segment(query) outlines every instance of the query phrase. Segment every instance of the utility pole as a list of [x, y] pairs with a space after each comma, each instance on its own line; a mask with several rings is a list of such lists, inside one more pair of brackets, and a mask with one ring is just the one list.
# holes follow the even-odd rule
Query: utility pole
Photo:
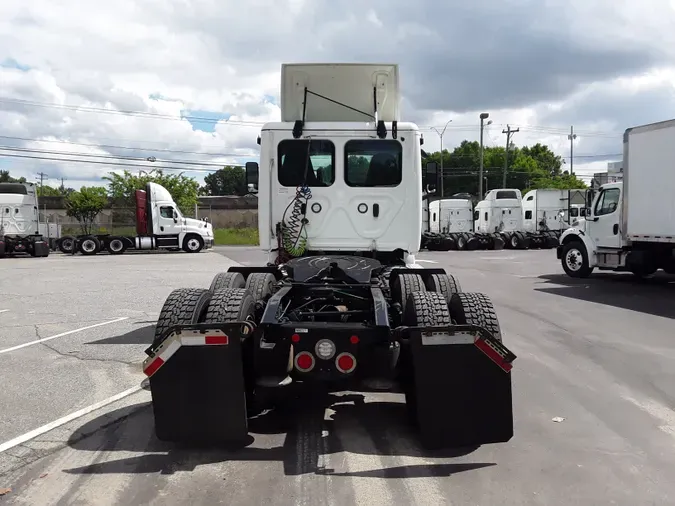
[[440, 139], [440, 198], [443, 198], [444, 192], [444, 181], [443, 148], [443, 136], [447, 127], [452, 120], [451, 118], [445, 125], [442, 131], [440, 132], [434, 127], [431, 128], [439, 135]]
[[43, 191], [43, 180], [46, 178], [48, 178], [48, 175], [43, 172], [39, 172], [38, 174], [40, 177], [40, 192], [42, 195]]
[[519, 132], [519, 128], [512, 130], [510, 126], [511, 125], [507, 125], [507, 130], [503, 130], [502, 134], [503, 133], [507, 135], [506, 144], [505, 160], [504, 165], [503, 179], [503, 183], [502, 188], [505, 188], [507, 184], [507, 180], [508, 158], [511, 140], [511, 135], [515, 133]]
[[573, 159], [574, 141], [577, 137], [573, 130], [573, 126], [571, 126], [570, 129], [570, 133], [568, 136], [568, 140], [570, 140], [570, 175], [574, 175], [573, 168]]
[[[480, 117], [480, 157], [479, 180], [479, 187], [478, 196], [479, 200], [483, 198], [483, 180], [484, 158], [484, 145], [483, 141], [484, 121], [486, 119], [489, 117], [489, 113], [481, 113], [479, 117]], [[490, 125], [492, 122], [491, 120], [486, 124]]]

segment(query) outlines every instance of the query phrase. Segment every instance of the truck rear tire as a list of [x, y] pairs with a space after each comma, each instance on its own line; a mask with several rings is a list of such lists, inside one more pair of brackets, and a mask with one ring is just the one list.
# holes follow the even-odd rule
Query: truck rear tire
[[244, 288], [246, 285], [246, 281], [243, 275], [238, 272], [221, 272], [216, 275], [212, 281], [209, 289], [212, 293], [221, 290], [235, 288]]
[[[255, 321], [255, 301], [250, 291], [244, 288], [230, 288], [216, 291], [212, 294], [202, 323], [209, 324], [216, 324], [237, 321]], [[246, 404], [248, 414], [255, 414], [255, 380], [253, 364], [254, 342], [253, 335], [250, 334], [241, 342]]]
[[112, 255], [117, 255], [122, 254], [127, 250], [127, 245], [122, 237], [112, 236], [107, 239], [106, 244], [106, 248], [108, 252]]
[[495, 338], [501, 342], [502, 338], [500, 326], [495, 309], [491, 301], [487, 295], [480, 293], [455, 293], [451, 298], [449, 305], [450, 314], [455, 322], [460, 325], [474, 325], [482, 327], [489, 331]]
[[573, 240], [564, 245], [563, 248], [561, 258], [562, 267], [567, 275], [573, 278], [587, 278], [593, 272], [593, 268], [589, 266], [589, 262], [588, 253], [584, 244], [578, 240]]
[[452, 274], [432, 274], [427, 280], [425, 284], [428, 291], [441, 293], [446, 299], [449, 304], [451, 296], [455, 293], [459, 293], [462, 291], [458, 280]]
[[180, 288], [172, 291], [165, 301], [160, 313], [156, 324], [153, 342], [153, 346], [160, 343], [163, 339], [163, 335], [171, 326], [200, 323], [206, 312], [212, 295], [209, 290], [197, 288]]
[[276, 283], [276, 278], [273, 274], [267, 273], [251, 273], [247, 278], [245, 287], [252, 295], [255, 302], [259, 302], [264, 301], [274, 293], [274, 286]]
[[402, 313], [405, 314], [406, 307], [410, 294], [417, 292], [426, 292], [426, 287], [422, 278], [419, 274], [405, 273], [400, 273], [393, 281], [391, 285], [391, 292], [393, 300], [401, 304]]
[[[403, 319], [403, 325], [410, 326], [450, 326], [452, 322], [447, 302], [443, 294], [436, 292], [428, 292], [416, 291], [408, 294]], [[401, 344], [401, 350], [399, 366], [399, 377], [402, 389], [405, 396], [406, 408], [410, 422], [417, 426], [417, 396], [415, 382], [415, 374], [412, 357], [412, 350], [409, 342], [405, 339]]]
[[79, 244], [79, 251], [84, 255], [88, 256], [97, 254], [100, 251], [101, 247], [100, 241], [94, 236], [90, 235], [84, 237], [80, 239]]
[[57, 247], [62, 253], [67, 254], [72, 254], [75, 243], [75, 238], [71, 236], [65, 236], [60, 238], [57, 243]]

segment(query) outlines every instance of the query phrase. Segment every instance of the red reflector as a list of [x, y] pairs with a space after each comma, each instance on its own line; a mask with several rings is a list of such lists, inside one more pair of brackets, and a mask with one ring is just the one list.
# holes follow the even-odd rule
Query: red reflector
[[513, 365], [505, 360], [505, 358], [494, 349], [488, 342], [480, 338], [475, 341], [475, 345], [487, 356], [501, 368], [506, 372], [511, 371]]
[[206, 337], [205, 335], [205, 344], [208, 345], [225, 345], [229, 344], [229, 337], [226, 335], [210, 335], [212, 336], [207, 335]]
[[153, 361], [151, 362], [144, 372], [148, 377], [152, 376], [164, 363], [164, 359], [163, 361], [160, 357], [158, 357]]
[[354, 367], [355, 363], [353, 357], [347, 354], [342, 354], [337, 360], [337, 365], [340, 370], [344, 372], [347, 371], [347, 372], [351, 371]]
[[359, 342], [359, 337], [355, 335], [352, 335], [350, 338], [350, 342], [353, 344], [358, 344]]
[[293, 343], [298, 343], [300, 340], [300, 335], [296, 333], [291, 336], [291, 339]]
[[298, 356], [296, 360], [297, 368], [305, 370], [310, 369], [313, 365], [314, 360], [312, 356], [306, 353], [303, 353]]

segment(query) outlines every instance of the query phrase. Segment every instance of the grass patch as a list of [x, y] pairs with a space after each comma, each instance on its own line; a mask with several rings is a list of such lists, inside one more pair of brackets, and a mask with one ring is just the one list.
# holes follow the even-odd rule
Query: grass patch
[[229, 228], [225, 229], [214, 229], [214, 239], [216, 245], [259, 245], [259, 237], [257, 228]]

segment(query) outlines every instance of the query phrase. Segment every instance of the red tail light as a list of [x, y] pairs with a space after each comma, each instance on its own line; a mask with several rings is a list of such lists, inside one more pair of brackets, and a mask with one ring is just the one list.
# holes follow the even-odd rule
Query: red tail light
[[342, 373], [347, 374], [353, 372], [356, 366], [356, 359], [352, 354], [344, 352], [338, 355], [336, 359], [336, 366], [338, 370]]
[[315, 361], [314, 357], [308, 352], [302, 352], [297, 354], [294, 360], [295, 365], [296, 369], [302, 372], [307, 372], [311, 371], [314, 367]]

